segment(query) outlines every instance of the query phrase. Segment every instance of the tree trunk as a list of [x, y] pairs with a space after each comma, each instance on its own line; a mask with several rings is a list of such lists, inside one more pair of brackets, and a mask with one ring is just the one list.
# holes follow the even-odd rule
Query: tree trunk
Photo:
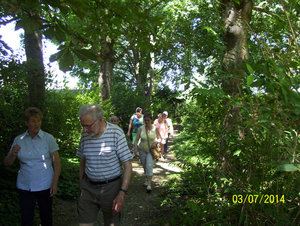
[[[147, 94], [147, 97], [149, 97], [149, 99], [152, 93], [153, 85], [153, 81], [155, 74], [154, 66], [155, 64], [155, 56], [154, 52], [150, 52], [150, 64], [149, 68], [150, 72], [149, 71], [150, 76], [149, 81], [150, 79], [149, 84], [149, 86]], [[155, 43], [153, 39], [153, 37], [154, 36], [150, 35], [150, 42], [154, 47]]]
[[[247, 42], [248, 32], [246, 28], [250, 22], [253, 4], [251, 0], [240, 1], [240, 5], [232, 3], [234, 1], [225, 1], [224, 5], [226, 5], [223, 10], [225, 18], [225, 29], [224, 40], [226, 47], [226, 51], [223, 60], [223, 69], [226, 75], [230, 74], [234, 76], [223, 77], [223, 88], [226, 93], [234, 97], [238, 97], [240, 94], [240, 86], [242, 81], [244, 80], [243, 75], [244, 64], [243, 61], [248, 58], [248, 53]], [[229, 6], [233, 5], [233, 7]]]
[[[225, 29], [224, 40], [226, 47], [226, 52], [225, 52], [222, 65], [225, 76], [224, 75], [222, 83], [224, 92], [234, 98], [238, 98], [241, 93], [241, 83], [246, 79], [243, 77], [244, 65], [244, 60], [248, 58], [247, 38], [248, 34], [247, 27], [250, 22], [253, 4], [252, 0], [241, 0], [239, 5], [235, 4], [234, 1], [224, 0], [223, 2], [224, 4], [223, 11], [225, 18]], [[232, 124], [239, 120], [239, 110], [238, 106], [230, 107], [228, 104], [228, 110], [225, 116], [225, 128], [230, 129]]]
[[38, 28], [34, 29], [24, 27], [25, 39], [25, 50], [27, 61], [27, 66], [28, 70], [27, 78], [29, 97], [29, 102], [30, 106], [34, 106], [43, 109], [45, 102], [45, 77], [43, 61], [42, 42], [42, 37], [41, 32]]
[[[153, 81], [155, 73], [154, 69], [155, 61], [155, 56], [154, 52], [149, 52], [148, 50], [134, 49], [132, 51], [133, 53], [134, 75], [136, 79], [136, 84], [138, 88], [139, 89], [143, 90], [143, 96], [147, 97], [148, 100], [150, 96], [151, 96], [153, 87]], [[155, 43], [151, 34], [149, 41], [154, 47]]]
[[[247, 28], [250, 22], [253, 5], [252, 0], [240, 0], [240, 5], [238, 5], [231, 0], [223, 0], [223, 15], [225, 19], [225, 29], [224, 40], [226, 48], [222, 64], [223, 70], [225, 75], [222, 80], [223, 91], [235, 99], [241, 95], [241, 84], [245, 79], [243, 76], [244, 68], [244, 60], [248, 58], [247, 40], [248, 34]], [[240, 138], [243, 139], [244, 135], [241, 128], [236, 126], [238, 121], [240, 120], [239, 115], [240, 110], [238, 105], [231, 106], [230, 101], [225, 101], [225, 107], [226, 107], [223, 124], [224, 126], [224, 133], [239, 134]], [[227, 171], [226, 168], [230, 167], [228, 160], [228, 154], [225, 147], [227, 141], [225, 137], [221, 142], [221, 149], [220, 158], [223, 163], [222, 172]]]
[[99, 87], [103, 86], [101, 93], [102, 97], [102, 101], [106, 100], [110, 98], [110, 91], [111, 81], [113, 70], [114, 65], [115, 63], [114, 52], [113, 47], [114, 49], [114, 42], [108, 37], [105, 38], [107, 39], [101, 39], [101, 57], [104, 61], [100, 63], [100, 71], [98, 79], [99, 85]]

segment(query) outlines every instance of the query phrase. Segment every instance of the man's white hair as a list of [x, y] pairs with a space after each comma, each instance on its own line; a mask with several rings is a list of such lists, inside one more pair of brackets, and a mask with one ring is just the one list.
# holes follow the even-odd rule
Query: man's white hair
[[100, 118], [104, 119], [103, 118], [103, 111], [100, 105], [96, 104], [91, 105], [89, 104], [84, 104], [86, 105], [82, 105], [79, 110], [78, 113], [79, 118], [81, 118], [83, 116], [88, 115], [92, 116], [93, 120], [96, 120]]

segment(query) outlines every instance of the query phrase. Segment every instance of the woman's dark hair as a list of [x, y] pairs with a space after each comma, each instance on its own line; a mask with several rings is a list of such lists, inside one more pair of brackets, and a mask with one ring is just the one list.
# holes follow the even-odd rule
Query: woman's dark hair
[[37, 117], [40, 117], [41, 120], [43, 118], [43, 114], [42, 113], [38, 108], [34, 107], [29, 107], [25, 110], [24, 115], [24, 119], [25, 121], [29, 121], [31, 119], [29, 118], [33, 116]]
[[152, 121], [153, 119], [152, 114], [150, 112], [146, 112], [144, 115], [144, 119], [147, 118], [151, 119]]

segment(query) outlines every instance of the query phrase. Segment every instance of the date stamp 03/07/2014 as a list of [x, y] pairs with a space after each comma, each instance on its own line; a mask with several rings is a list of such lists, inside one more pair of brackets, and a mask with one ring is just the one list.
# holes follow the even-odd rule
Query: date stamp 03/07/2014
[[243, 204], [247, 203], [254, 204], [256, 203], [261, 204], [267, 204], [280, 203], [284, 203], [285, 201], [284, 195], [269, 195], [265, 194], [257, 195], [250, 194], [242, 195], [235, 195], [235, 193], [232, 197], [232, 202], [234, 203]]

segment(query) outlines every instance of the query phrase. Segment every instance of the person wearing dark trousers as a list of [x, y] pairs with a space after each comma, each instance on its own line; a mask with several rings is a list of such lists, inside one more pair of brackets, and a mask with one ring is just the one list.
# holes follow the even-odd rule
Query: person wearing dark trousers
[[41, 130], [42, 117], [43, 117], [42, 113], [38, 108], [30, 107], [25, 110], [24, 116], [25, 122], [28, 128], [26, 132], [20, 135], [15, 138], [11, 148], [4, 160], [4, 164], [7, 166], [11, 166], [17, 157], [20, 162], [20, 170], [19, 170], [16, 184], [19, 192], [19, 200], [22, 226], [30, 226], [34, 225], [34, 215], [36, 200], [38, 204], [41, 222], [42, 226], [52, 226], [52, 197], [57, 194], [59, 177], [61, 170], [61, 164], [58, 150], [58, 146], [53, 136], [50, 134]]
[[172, 121], [169, 117], [168, 119], [168, 113], [169, 112], [165, 111], [163, 113], [163, 119], [166, 120], [166, 121], [168, 125], [168, 138], [166, 139], [166, 143], [164, 145], [164, 155], [163, 153], [164, 157], [167, 153], [168, 151], [168, 144], [169, 138], [173, 136], [173, 126]]

